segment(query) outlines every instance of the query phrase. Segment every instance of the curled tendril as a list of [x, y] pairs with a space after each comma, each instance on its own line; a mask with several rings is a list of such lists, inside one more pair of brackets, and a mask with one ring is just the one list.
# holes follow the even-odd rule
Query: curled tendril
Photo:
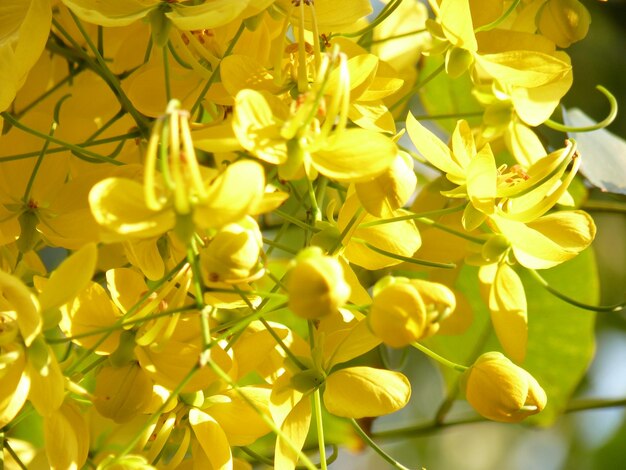
[[549, 119], [543, 123], [550, 128], [558, 131], [568, 133], [585, 132], [589, 132], [607, 127], [613, 122], [617, 115], [618, 109], [618, 104], [616, 99], [612, 93], [608, 91], [605, 87], [599, 85], [595, 88], [607, 97], [611, 108], [606, 118], [594, 125], [589, 126], [577, 127], [567, 126]]

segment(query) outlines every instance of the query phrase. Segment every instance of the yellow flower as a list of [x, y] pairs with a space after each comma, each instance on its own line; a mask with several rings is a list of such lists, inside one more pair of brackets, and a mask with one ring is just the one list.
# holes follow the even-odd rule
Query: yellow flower
[[52, 470], [80, 470], [87, 460], [90, 442], [90, 432], [84, 417], [82, 413], [74, 403], [67, 401], [56, 411], [44, 419], [44, 434], [48, 461]]
[[[159, 236], [173, 229], [180, 240], [185, 244], [196, 230], [218, 228], [240, 219], [257, 208], [264, 195], [265, 179], [263, 167], [255, 161], [243, 160], [232, 163], [222, 172], [200, 166], [197, 161], [190, 133], [188, 114], [178, 109], [178, 102], [172, 101], [165, 116], [157, 121], [148, 145], [143, 185], [131, 179], [119, 177], [107, 178], [93, 186], [89, 195], [91, 210], [95, 218], [108, 232], [107, 237], [108, 241], [123, 241], [129, 238], [147, 238]], [[162, 172], [157, 172], [158, 163], [164, 168]]]
[[350, 298], [350, 287], [344, 279], [342, 267], [337, 259], [323, 254], [322, 250], [317, 247], [310, 247], [300, 252], [294, 261], [293, 265], [289, 271], [286, 286], [289, 293], [289, 308], [297, 315], [303, 318], [310, 319], [319, 318], [335, 312]]
[[259, 257], [261, 253], [263, 244], [261, 232], [255, 220], [249, 216], [236, 223], [230, 224], [222, 228], [208, 243], [207, 248], [201, 251], [200, 257], [203, 274], [208, 282], [245, 282], [261, 276], [264, 272], [263, 268], [259, 266]]
[[387, 277], [378, 282], [374, 287], [374, 296], [370, 312], [367, 318], [371, 331], [386, 344], [392, 347], [398, 348], [406, 346], [415, 341], [434, 335], [439, 330], [439, 322], [444, 319], [453, 312], [456, 306], [455, 297], [451, 290], [442, 284], [420, 280], [410, 280], [406, 278], [399, 278]]
[[552, 40], [561, 48], [567, 48], [573, 43], [583, 39], [587, 34], [591, 20], [589, 12], [583, 4], [577, 0], [547, 0], [538, 14], [537, 20], [539, 31], [545, 36]]
[[461, 385], [465, 392], [467, 400], [478, 413], [491, 420], [505, 422], [519, 422], [531, 415], [538, 413], [545, 407], [547, 400], [546, 394], [539, 384], [528, 372], [514, 364], [499, 352], [490, 352], [481, 355], [471, 367], [464, 373]]
[[96, 408], [101, 415], [118, 423], [128, 422], [140, 413], [146, 410], [152, 399], [152, 383], [147, 374], [136, 363], [132, 362], [120, 367], [106, 365], [97, 372], [93, 403]]
[[[345, 55], [336, 51], [331, 55], [325, 54], [311, 90], [304, 94], [302, 103], [297, 103], [297, 110], [293, 113], [283, 101], [267, 92], [261, 92], [250, 89], [241, 90], [236, 96], [233, 124], [234, 133], [242, 147], [260, 159], [278, 166], [281, 177], [287, 179], [297, 179], [305, 175], [314, 180], [318, 172], [335, 180], [345, 182], [367, 181], [384, 172], [392, 163], [398, 152], [394, 141], [377, 132], [364, 129], [346, 128], [349, 110], [351, 78]], [[324, 100], [325, 87], [336, 82], [336, 92], [328, 101]], [[323, 119], [318, 114], [325, 108]]]
[[[309, 357], [298, 357], [308, 368], [301, 370], [287, 360], [287, 371], [274, 382], [272, 391], [270, 409], [275, 422], [296, 448], [301, 449], [309, 429], [312, 414], [309, 396], [321, 386], [323, 392], [323, 401], [329, 412], [341, 417], [356, 418], [379, 416], [392, 413], [404, 407], [410, 398], [411, 388], [407, 378], [398, 372], [368, 367], [349, 367], [341, 369], [336, 366], [355, 358], [376, 347], [381, 342], [369, 330], [366, 319], [358, 319], [343, 310], [340, 314], [330, 315], [321, 319], [314, 338], [316, 346]], [[297, 453], [280, 437], [276, 442], [275, 463], [276, 468], [293, 469], [298, 459]]]

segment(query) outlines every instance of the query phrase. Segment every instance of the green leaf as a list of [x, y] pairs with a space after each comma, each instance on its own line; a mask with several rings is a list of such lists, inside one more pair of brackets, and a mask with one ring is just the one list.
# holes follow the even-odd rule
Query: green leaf
[[[522, 366], [534, 376], [545, 390], [548, 396], [548, 403], [543, 412], [528, 419], [529, 422], [546, 426], [552, 424], [565, 408], [571, 396], [582, 379], [593, 357], [595, 349], [594, 327], [596, 313], [579, 309], [556, 298], [531, 279], [527, 273], [523, 272], [519, 274], [525, 286], [528, 303], [529, 321], [529, 341], [526, 361]], [[573, 259], [547, 271], [542, 271], [542, 275], [552, 286], [561, 292], [581, 302], [597, 304], [599, 297], [599, 281], [594, 252], [589, 248]]]
[[[546, 408], [540, 413], [529, 418], [524, 422], [545, 426], [552, 424], [564, 410], [572, 394], [583, 377], [593, 357], [595, 346], [594, 329], [595, 313], [579, 309], [558, 299], [545, 290], [524, 271], [520, 269], [519, 273], [525, 288], [528, 305], [528, 340], [526, 360], [520, 365], [534, 376], [547, 393], [548, 401]], [[437, 353], [448, 359], [469, 366], [481, 353], [493, 350], [502, 350], [495, 340], [486, 306], [480, 298], [476, 268], [464, 266], [456, 286], [465, 294], [474, 312], [474, 319], [470, 327], [462, 335], [448, 336], [438, 335], [428, 340], [425, 344]], [[594, 253], [590, 250], [586, 250], [575, 258], [556, 267], [541, 273], [555, 289], [582, 302], [596, 304], [599, 297], [599, 285]], [[459, 373], [443, 367], [443, 375], [450, 392], [456, 390]]]

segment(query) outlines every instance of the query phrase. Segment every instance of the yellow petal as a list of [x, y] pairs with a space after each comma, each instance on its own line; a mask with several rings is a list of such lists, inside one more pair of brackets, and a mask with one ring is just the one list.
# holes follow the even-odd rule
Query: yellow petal
[[233, 466], [232, 461], [232, 456], [228, 440], [224, 432], [217, 421], [209, 415], [193, 407], [189, 412], [189, 422], [197, 439], [209, 460], [213, 470], [231, 470]]
[[528, 88], [537, 87], [563, 79], [571, 70], [571, 65], [566, 61], [545, 53], [533, 51], [516, 50], [476, 56], [476, 60], [487, 73], [504, 85]]
[[473, 206], [480, 211], [486, 214], [490, 214], [494, 212], [495, 208], [496, 184], [498, 175], [494, 156], [488, 143], [470, 161], [467, 171], [467, 192]]
[[63, 3], [75, 13], [80, 18], [85, 21], [103, 26], [125, 26], [147, 15], [149, 11], [159, 4], [159, 0], [109, 0], [105, 1], [93, 0], [63, 0]]
[[173, 228], [175, 224], [175, 213], [171, 210], [153, 211], [146, 206], [144, 198], [144, 189], [140, 183], [124, 178], [107, 178], [94, 186], [90, 192], [89, 199], [91, 210], [97, 222], [109, 230], [119, 235], [120, 241], [130, 237], [138, 237], [142, 238], [158, 236]]
[[345, 182], [353, 182], [369, 180], [381, 174], [391, 166], [397, 154], [397, 148], [394, 142], [381, 134], [363, 129], [348, 129], [337, 135], [332, 136], [323, 148], [312, 153], [312, 165], [321, 173], [338, 181]]
[[230, 95], [234, 97], [243, 89], [251, 89], [261, 91], [266, 91], [272, 94], [279, 94], [280, 88], [275, 83], [272, 75], [259, 61], [252, 57], [245, 55], [235, 54], [224, 58], [220, 65], [220, 74], [222, 82]]
[[[342, 32], [353, 30], [357, 22], [373, 12], [370, 0], [316, 0], [314, 5], [315, 7], [315, 17], [319, 30], [325, 31]], [[276, 3], [285, 11], [289, 10], [291, 0], [278, 0]], [[311, 14], [305, 11], [305, 28], [312, 32]], [[292, 24], [298, 24], [299, 20], [299, 10], [296, 8], [292, 15], [291, 20]]]
[[50, 416], [44, 419], [44, 432], [46, 451], [51, 470], [77, 470], [83, 467], [88, 455], [90, 438], [89, 429], [81, 411], [74, 404], [67, 402], [61, 408]]
[[[201, 350], [198, 331], [197, 338], [185, 341], [170, 339], [157, 351], [153, 351], [149, 346], [145, 347], [137, 346], [134, 351], [141, 366], [155, 382], [173, 391], [198, 362]], [[209, 366], [205, 366], [195, 373], [183, 388], [182, 393], [193, 392], [209, 387], [218, 377]], [[232, 366], [232, 360], [224, 350], [216, 346], [211, 349], [211, 359], [223, 370], [229, 371]]]
[[582, 211], [566, 211], [547, 215], [527, 224], [507, 220], [497, 217], [495, 221], [498, 228], [511, 242], [516, 258], [523, 266], [534, 269], [546, 269], [557, 265], [574, 257], [581, 251], [590, 245], [594, 238], [596, 229], [592, 218], [586, 213]]
[[503, 262], [498, 268], [489, 298], [489, 307], [493, 326], [499, 341], [507, 355], [520, 364], [525, 359], [528, 335], [527, 312], [526, 298], [523, 284], [515, 271], [507, 264]]
[[5, 304], [7, 308], [16, 312], [18, 326], [23, 339], [26, 346], [30, 346], [37, 335], [41, 332], [42, 326], [42, 318], [39, 311], [39, 305], [37, 299], [19, 279], [7, 273], [0, 271], [0, 296], [8, 305]]
[[378, 217], [392, 217], [394, 211], [404, 205], [413, 194], [418, 180], [413, 171], [413, 163], [405, 152], [400, 152], [386, 172], [372, 180], [355, 184], [356, 193], [361, 203], [367, 212]]
[[[119, 318], [120, 314], [104, 289], [99, 284], [90, 283], [88, 287], [78, 294], [71, 303], [62, 308], [63, 316], [60, 325], [63, 332], [69, 336], [79, 335], [92, 332], [98, 329], [111, 327]], [[105, 332], [86, 336], [72, 341], [86, 348], [95, 347], [95, 354], [112, 354], [117, 348], [119, 343], [120, 331], [113, 331], [104, 339]]]
[[97, 249], [95, 244], [88, 244], [64, 260], [51, 274], [42, 291], [39, 297], [42, 313], [50, 309], [58, 308], [70, 301], [81, 291], [87, 286], [93, 275], [96, 267], [97, 257]]
[[298, 460], [299, 453], [295, 451], [292, 447], [299, 450], [303, 448], [309, 430], [311, 419], [311, 405], [307, 396], [296, 404], [282, 423], [281, 430], [289, 441], [291, 445], [287, 444], [283, 438], [276, 439], [275, 456], [275, 468], [290, 470], [294, 469]]
[[457, 184], [463, 184], [465, 180], [465, 171], [454, 159], [448, 147], [438, 138], [415, 119], [411, 113], [409, 113], [406, 122], [406, 129], [413, 143], [420, 154], [429, 162], [440, 170], [444, 172], [449, 180]]
[[352, 367], [334, 372], [328, 376], [325, 383], [326, 387], [323, 397], [324, 403], [329, 412], [337, 416], [352, 418], [374, 417], [389, 414], [401, 409], [407, 404], [411, 394], [411, 388], [408, 379], [402, 374], [398, 372], [368, 367]]
[[140, 269], [145, 276], [151, 280], [158, 280], [162, 278], [165, 273], [165, 265], [158, 248], [158, 239], [152, 238], [147, 239], [133, 240], [124, 243], [124, 251], [130, 263]]
[[97, 372], [93, 403], [100, 414], [105, 417], [113, 420], [118, 423], [128, 422], [147, 408], [152, 399], [152, 382], [144, 371], [139, 366], [134, 362], [121, 367], [105, 366]]
[[446, 38], [454, 45], [472, 51], [477, 51], [477, 45], [470, 8], [469, 0], [445, 0], [441, 2], [439, 16]]
[[26, 365], [26, 356], [22, 346], [17, 343], [7, 344], [2, 346], [2, 354], [0, 354], [0, 358], [2, 362], [0, 386], [0, 427], [4, 427], [12, 421], [19, 412], [27, 399], [30, 386], [30, 379], [29, 375], [24, 373], [24, 369]]
[[29, 360], [25, 371], [29, 375], [31, 384], [29, 394], [29, 399], [37, 411], [42, 416], [47, 416], [59, 409], [63, 401], [65, 393], [65, 379], [54, 354], [50, 348], [45, 344], [40, 347], [44, 350], [43, 354], [47, 354], [47, 363], [44, 367], [40, 367], [33, 359], [34, 354], [33, 347], [39, 348], [35, 344], [28, 350]]
[[[270, 431], [270, 428], [260, 416], [259, 411], [269, 417], [269, 401], [271, 390], [263, 388], [249, 386], [238, 388], [239, 392], [231, 390], [218, 397], [226, 399], [213, 404], [206, 410], [220, 425], [227, 437], [230, 446], [240, 446], [249, 445]], [[240, 397], [239, 391], [255, 404], [257, 410], [253, 409], [244, 398]]]
[[[421, 236], [414, 222], [409, 220], [396, 222], [364, 228], [359, 228], [354, 232], [353, 237], [360, 239], [378, 248], [394, 254], [410, 258], [421, 246]], [[347, 245], [344, 252], [345, 257], [351, 262], [370, 270], [374, 270], [399, 264], [403, 261], [374, 251], [356, 240], [352, 240]], [[396, 211], [396, 216], [406, 215], [406, 211]], [[366, 217], [363, 222], [374, 220]]]
[[242, 0], [234, 2], [231, 0], [205, 0], [202, 4], [189, 6], [176, 4], [172, 5], [173, 10], [165, 14], [179, 29], [187, 31], [196, 30], [210, 29], [225, 25], [235, 19], [247, 6], [249, 0]]
[[196, 206], [194, 214], [194, 221], [199, 227], [208, 228], [218, 228], [241, 219], [254, 207], [264, 194], [265, 176], [263, 167], [255, 161], [247, 160], [241, 160], [229, 165], [225, 171], [216, 178], [208, 188], [206, 201]]
[[[367, 323], [367, 319], [362, 319], [344, 332], [333, 332], [328, 335], [324, 344], [325, 348], [324, 353], [324, 366], [326, 370], [330, 370], [333, 366], [353, 359], [362, 355], [371, 350], [380, 344], [381, 340], [372, 334]], [[335, 335], [340, 337], [334, 341]]]
[[287, 159], [287, 142], [281, 135], [280, 131], [282, 126], [283, 120], [288, 115], [283, 105], [278, 103], [275, 96], [249, 89], [245, 89], [239, 92], [236, 97], [233, 124], [234, 131], [241, 145], [262, 160], [275, 164], [284, 163]]

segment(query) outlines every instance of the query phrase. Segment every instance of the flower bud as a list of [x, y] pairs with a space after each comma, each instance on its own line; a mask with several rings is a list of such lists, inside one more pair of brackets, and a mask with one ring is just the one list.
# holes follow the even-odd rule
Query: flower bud
[[373, 333], [389, 346], [399, 348], [406, 346], [420, 338], [426, 326], [427, 319], [426, 308], [421, 297], [414, 287], [410, 284], [408, 279], [402, 278], [396, 278], [381, 290], [375, 293], [370, 313], [368, 317], [369, 325]]
[[247, 216], [239, 223], [230, 224], [221, 229], [210, 242], [207, 248], [201, 255], [201, 263], [208, 282], [238, 282], [246, 280], [258, 272], [258, 261], [262, 246], [262, 235], [255, 220]]
[[545, 407], [547, 400], [545, 392], [535, 379], [528, 372], [516, 365], [499, 352], [489, 352], [480, 356], [476, 361], [462, 376], [461, 385], [465, 392], [467, 400], [478, 413], [491, 420], [503, 422], [520, 422], [528, 416], [538, 413]]
[[323, 254], [322, 250], [317, 247], [309, 247], [301, 252], [296, 258], [287, 281], [287, 289], [289, 293], [289, 308], [297, 315], [306, 319], [315, 319], [333, 313], [348, 300], [350, 293], [350, 287], [344, 277], [343, 269], [337, 259]]
[[559, 48], [567, 48], [573, 43], [583, 39], [587, 34], [591, 20], [589, 12], [582, 3], [577, 0], [549, 0], [539, 12], [538, 23], [539, 31], [545, 36], [556, 43]]
[[371, 330], [386, 344], [392, 347], [398, 348], [406, 346], [415, 341], [434, 335], [439, 330], [439, 321], [447, 317], [456, 308], [456, 300], [451, 290], [444, 285], [432, 282], [419, 280], [411, 280], [404, 278], [383, 278], [374, 289], [374, 298], [368, 319]]

